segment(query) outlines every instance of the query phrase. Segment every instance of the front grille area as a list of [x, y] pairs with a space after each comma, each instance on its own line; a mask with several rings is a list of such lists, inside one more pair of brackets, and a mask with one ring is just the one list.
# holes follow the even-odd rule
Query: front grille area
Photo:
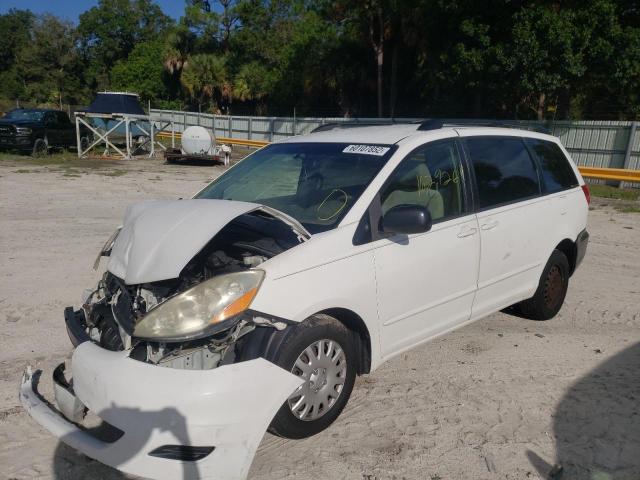
[[133, 301], [132, 294], [123, 281], [108, 272], [105, 281], [105, 285], [109, 293], [116, 301], [112, 303], [112, 311], [117, 323], [127, 334], [132, 335], [135, 325], [135, 318], [133, 310]]

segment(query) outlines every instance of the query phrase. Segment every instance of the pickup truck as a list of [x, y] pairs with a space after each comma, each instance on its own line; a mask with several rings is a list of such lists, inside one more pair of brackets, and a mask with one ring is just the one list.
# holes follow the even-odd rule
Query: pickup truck
[[[70, 120], [66, 112], [57, 110], [45, 109], [18, 108], [8, 112], [0, 121], [0, 150], [17, 150], [30, 153], [35, 156], [47, 154], [50, 149], [76, 147], [76, 131], [75, 126]], [[82, 130], [81, 141], [88, 142], [88, 131]]]

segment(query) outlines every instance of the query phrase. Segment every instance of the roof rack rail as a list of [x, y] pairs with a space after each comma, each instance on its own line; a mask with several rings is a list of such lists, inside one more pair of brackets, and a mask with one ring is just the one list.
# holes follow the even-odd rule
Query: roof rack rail
[[547, 134], [551, 134], [549, 129], [541, 125], [533, 125], [526, 123], [519, 123], [511, 121], [493, 120], [454, 119], [429, 119], [422, 121], [417, 129], [419, 131], [426, 131], [435, 130], [447, 127], [489, 127], [508, 128], [526, 130]]
[[385, 120], [387, 121], [373, 122], [345, 121], [346, 122], [333, 122], [324, 124], [317, 127], [309, 133], [315, 133], [324, 131], [328, 131], [336, 129], [343, 129], [363, 127], [380, 126], [385, 126], [406, 124], [410, 124], [417, 123], [414, 121], [405, 121]]

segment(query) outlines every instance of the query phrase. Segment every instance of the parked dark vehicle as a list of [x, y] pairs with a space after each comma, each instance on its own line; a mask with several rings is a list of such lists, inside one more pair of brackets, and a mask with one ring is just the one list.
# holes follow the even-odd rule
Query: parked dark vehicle
[[[18, 150], [36, 155], [46, 154], [51, 149], [67, 148], [76, 146], [76, 131], [75, 126], [70, 120], [66, 112], [57, 110], [43, 109], [27, 109], [20, 108], [9, 111], [0, 121], [0, 150]], [[81, 133], [83, 142], [89, 141], [88, 130], [83, 129]]]

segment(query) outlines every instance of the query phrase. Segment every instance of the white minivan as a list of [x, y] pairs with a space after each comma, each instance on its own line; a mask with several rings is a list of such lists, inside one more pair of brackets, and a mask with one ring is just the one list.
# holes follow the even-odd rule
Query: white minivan
[[[265, 430], [287, 438], [303, 438], [324, 430], [336, 419], [348, 401], [356, 375], [369, 373], [395, 355], [468, 323], [504, 309], [535, 320], [551, 319], [563, 305], [569, 279], [586, 253], [589, 190], [557, 137], [511, 128], [460, 126], [431, 122], [377, 126], [325, 125], [313, 133], [263, 147], [235, 165], [189, 200], [146, 202], [129, 207], [123, 222], [99, 254], [110, 258], [99, 285], [85, 293], [81, 309], [65, 309], [66, 328], [75, 347], [69, 373], [61, 364], [54, 372], [55, 408], [38, 395], [38, 375], [26, 369], [21, 389], [22, 403], [32, 416], [61, 440], [93, 458], [124, 471], [151, 478], [244, 478]], [[84, 425], [88, 417], [96, 415], [102, 423], [97, 430]]]

